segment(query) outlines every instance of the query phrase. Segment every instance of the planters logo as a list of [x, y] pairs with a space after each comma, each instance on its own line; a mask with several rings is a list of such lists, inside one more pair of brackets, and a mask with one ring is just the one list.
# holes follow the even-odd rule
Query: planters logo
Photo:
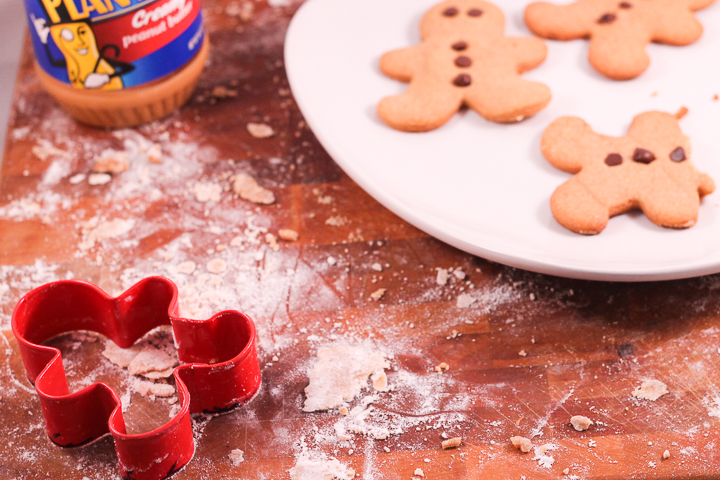
[[36, 58], [40, 66], [53, 77], [80, 89], [95, 89], [116, 90], [156, 80], [184, 66], [198, 50], [204, 34], [199, 0], [25, 0]]

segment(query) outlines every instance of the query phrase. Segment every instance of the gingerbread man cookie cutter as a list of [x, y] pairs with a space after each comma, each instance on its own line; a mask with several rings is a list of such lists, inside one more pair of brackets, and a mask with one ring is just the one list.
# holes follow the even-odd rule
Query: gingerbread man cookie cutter
[[628, 80], [641, 75], [649, 66], [650, 60], [645, 50], [647, 44], [654, 42], [674, 46], [684, 46], [698, 41], [704, 29], [693, 13], [712, 4], [715, 0], [578, 0], [568, 5], [556, 5], [545, 2], [530, 3], [525, 12], [525, 21], [532, 32], [544, 38], [566, 41], [590, 37], [589, 61], [598, 72], [613, 80]]
[[543, 40], [533, 37], [505, 37], [505, 14], [496, 6], [483, 0], [446, 0], [430, 9], [423, 17], [420, 26], [422, 43], [386, 53], [380, 58], [380, 70], [389, 77], [410, 84], [403, 94], [382, 98], [377, 107], [377, 114], [390, 127], [403, 131], [418, 132], [432, 130], [445, 124], [464, 104], [488, 120], [496, 122], [516, 122], [535, 114], [546, 106], [551, 98], [550, 89], [544, 84], [523, 79], [520, 74], [535, 68], [545, 60], [547, 49]]
[[696, 223], [701, 199], [715, 190], [714, 181], [706, 174], [700, 173], [690, 160], [691, 151], [689, 138], [682, 134], [677, 117], [665, 112], [652, 111], [636, 115], [624, 137], [613, 137], [597, 134], [582, 119], [575, 117], [562, 117], [554, 121], [544, 132], [541, 142], [542, 153], [553, 166], [575, 175], [556, 189], [551, 197], [550, 204], [553, 215], [560, 224], [572, 231], [583, 234], [598, 234], [605, 228], [610, 217], [634, 209], [640, 209], [656, 225], [673, 228], [688, 228]]
[[[176, 472], [190, 461], [195, 450], [190, 414], [225, 412], [249, 400], [259, 389], [261, 378], [256, 343], [255, 325], [249, 317], [237, 311], [223, 311], [206, 320], [191, 320], [178, 317], [177, 286], [164, 277], [150, 277], [139, 282], [114, 299], [99, 288], [87, 282], [68, 280], [51, 283], [32, 290], [19, 301], [12, 314], [12, 330], [17, 340], [25, 369], [39, 396], [49, 436], [55, 444], [65, 447], [81, 446], [109, 433], [113, 436], [121, 472], [124, 478], [136, 480], [160, 480]], [[127, 435], [119, 395], [106, 384], [95, 383], [75, 392], [69, 391], [60, 351], [41, 344], [60, 334], [76, 330], [90, 330], [104, 335], [123, 348], [127, 348], [146, 333], [161, 325], [172, 325], [181, 365], [173, 372], [181, 409], [170, 421], [153, 431], [135, 435]]]

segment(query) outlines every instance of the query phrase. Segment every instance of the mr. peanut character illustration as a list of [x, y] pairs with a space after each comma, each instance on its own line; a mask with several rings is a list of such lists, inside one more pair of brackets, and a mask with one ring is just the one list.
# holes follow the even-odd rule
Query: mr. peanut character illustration
[[[110, 44], [98, 47], [95, 35], [88, 20], [73, 20], [71, 14], [64, 8], [55, 8], [52, 15], [48, 16], [50, 24], [43, 18], [36, 18], [31, 14], [31, 19], [39, 37], [43, 44], [49, 61], [53, 66], [66, 68], [70, 83], [76, 88], [85, 89], [96, 89], [115, 90], [124, 88], [121, 76], [135, 69], [133, 65], [111, 58], [106, 55], [110, 49], [116, 58], [121, 53], [118, 46]], [[48, 43], [49, 36], [65, 58], [58, 59], [54, 57], [51, 47]]]

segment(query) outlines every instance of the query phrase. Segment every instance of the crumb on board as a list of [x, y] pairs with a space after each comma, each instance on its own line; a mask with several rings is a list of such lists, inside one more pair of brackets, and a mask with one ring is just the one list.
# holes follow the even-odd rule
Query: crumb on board
[[220, 99], [237, 97], [239, 91], [232, 89], [230, 89], [222, 85], [218, 85], [213, 88], [211, 95], [216, 98]]
[[235, 175], [233, 182], [233, 189], [236, 194], [242, 198], [256, 204], [262, 204], [267, 205], [275, 203], [275, 195], [271, 191], [260, 186], [254, 178], [249, 175], [242, 173]]
[[571, 416], [570, 423], [576, 431], [586, 431], [594, 422], [585, 416], [579, 415]]
[[381, 264], [379, 263], [373, 263], [371, 266], [372, 270], [379, 272], [383, 272], [383, 268]]
[[106, 173], [94, 173], [89, 175], [88, 176], [88, 184], [92, 186], [104, 185], [108, 183], [112, 180], [112, 176]]
[[669, 392], [665, 383], [655, 379], [648, 379], [643, 381], [641, 385], [636, 387], [632, 393], [634, 397], [651, 401], [655, 401]]
[[193, 194], [197, 201], [202, 202], [208, 202], [210, 201], [217, 202], [221, 199], [222, 187], [216, 183], [206, 182], [196, 182], [193, 187]]
[[383, 288], [379, 288], [374, 292], [370, 295], [371, 300], [376, 301], [378, 301], [383, 298], [387, 289]]
[[437, 284], [443, 286], [447, 284], [449, 276], [448, 274], [448, 270], [446, 269], [441, 268], [437, 268], [437, 272], [436, 281]]
[[532, 449], [532, 443], [530, 439], [524, 437], [518, 436], [514, 436], [509, 439], [512, 445], [523, 453], [529, 453]]
[[456, 307], [463, 309], [467, 308], [473, 304], [478, 300], [471, 295], [463, 293], [457, 297]]
[[243, 462], [244, 462], [244, 453], [245, 452], [240, 449], [233, 449], [228, 456], [231, 462], [234, 466], [236, 466]]
[[460, 437], [455, 437], [447, 440], [442, 441], [441, 443], [442, 449], [446, 450], [449, 449], [456, 448], [460, 446], [462, 442], [462, 438]]
[[299, 233], [294, 230], [290, 229], [279, 229], [278, 234], [279, 238], [285, 241], [290, 242], [294, 242], [298, 241], [299, 237]]
[[669, 450], [666, 449], [663, 453], [662, 457], [664, 460], [669, 459], [671, 455]]
[[414, 471], [413, 475], [420, 477], [424, 477], [424, 471], [420, 468], [416, 468]]
[[106, 150], [101, 153], [99, 160], [98, 158], [93, 167], [93, 171], [97, 173], [109, 173], [118, 174], [127, 171], [129, 167], [128, 154], [124, 151]]
[[444, 373], [442, 372], [450, 369], [448, 368], [450, 368], [448, 364], [444, 362], [441, 362], [440, 364], [434, 367], [434, 371], [440, 373]]
[[272, 137], [275, 133], [271, 126], [263, 123], [248, 123], [247, 128], [248, 132], [255, 138], [267, 138]]

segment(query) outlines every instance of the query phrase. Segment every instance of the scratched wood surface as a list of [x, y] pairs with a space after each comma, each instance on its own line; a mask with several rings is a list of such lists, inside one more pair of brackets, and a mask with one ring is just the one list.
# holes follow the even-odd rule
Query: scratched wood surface
[[[157, 253], [185, 235], [192, 235], [189, 257], [202, 266], [221, 252], [241, 264], [247, 251], [217, 248], [230, 242], [231, 230], [215, 236], [205, 227], [226, 221], [243, 227], [247, 215], [256, 215], [270, 232], [289, 227], [301, 234], [298, 242], [280, 244], [278, 267], [265, 278], [251, 276], [243, 286], [264, 305], [239, 295], [236, 308], [249, 310], [259, 326], [263, 387], [253, 402], [224, 416], [196, 418], [197, 450], [193, 461], [174, 477], [180, 479], [284, 479], [295, 463], [300, 441], [336, 422], [338, 412], [302, 413], [305, 371], [320, 346], [340, 339], [350, 344], [368, 341], [393, 354], [390, 384], [401, 370], [429, 379], [438, 378], [432, 367], [444, 361], [451, 367], [432, 391], [434, 410], [422, 413], [430, 423], [453, 412], [462, 416], [438, 429], [413, 426], [383, 441], [358, 437], [351, 447], [322, 442], [314, 446], [353, 467], [359, 478], [410, 479], [417, 467], [430, 479], [568, 478], [564, 472], [586, 479], [673, 478], [716, 478], [720, 475], [719, 402], [720, 276], [640, 285], [564, 280], [513, 269], [454, 250], [402, 221], [369, 197], [337, 167], [306, 127], [288, 89], [282, 54], [284, 32], [298, 4], [277, 8], [255, 1], [251, 15], [235, 4], [214, 0], [204, 2], [212, 54], [194, 98], [179, 113], [136, 131], [149, 141], [192, 145], [192, 151], [167, 155], [160, 169], [178, 174], [155, 177], [159, 195], [114, 188], [126, 173], [104, 186], [69, 183], [70, 175], [89, 173], [99, 150], [121, 147], [130, 134], [91, 129], [72, 122], [42, 90], [33, 72], [31, 48], [27, 42], [17, 83], [0, 184], [0, 274], [0, 308], [5, 346], [0, 352], [0, 478], [104, 479], [118, 477], [112, 440], [108, 437], [80, 449], [54, 447], [44, 431], [39, 403], [26, 379], [8, 318], [19, 297], [50, 274], [62, 279], [66, 272], [118, 292], [128, 268], [164, 275], [166, 269]], [[184, 185], [189, 181], [226, 181], [225, 172], [249, 171], [278, 197], [275, 205], [258, 207], [225, 192], [217, 207], [198, 202]], [[123, 389], [129, 375], [109, 365], [97, 374], [103, 342], [79, 342], [64, 336], [53, 341], [72, 365], [70, 382], [100, 380]], [[138, 226], [123, 238], [79, 250], [83, 234], [78, 224], [98, 215], [109, 218], [111, 213], [132, 212]], [[164, 423], [170, 407], [165, 403], [136, 396], [126, 416], [132, 432], [143, 432]], [[376, 400], [377, 410], [415, 418], [425, 399], [399, 389]], [[555, 444], [554, 463], [549, 469], [511, 447], [507, 439], [515, 434], [533, 438], [534, 445]], [[65, 152], [68, 169], [57, 182], [47, 177], [53, 158], [42, 160], [32, 150], [44, 141]], [[647, 377], [666, 382], [670, 393], [653, 402], [636, 400], [630, 393]], [[466, 271], [467, 281], [437, 285], [436, 267]], [[276, 131], [272, 138], [254, 139], [246, 129], [247, 122], [267, 123]], [[441, 430], [464, 437], [464, 444], [457, 450], [440, 450]], [[597, 422], [587, 432], [575, 432], [567, 423], [574, 414], [586, 415]], [[9, 208], [26, 199], [40, 206], [40, 212], [17, 215]], [[458, 294], [471, 292], [479, 299], [466, 310], [455, 307]], [[236, 447], [245, 451], [245, 462], [233, 466], [227, 454]], [[237, 92], [237, 96], [212, 95], [218, 85]], [[388, 289], [380, 302], [369, 298], [379, 287]], [[285, 266], [295, 270], [295, 280], [286, 280]], [[382, 274], [370, 268], [374, 262], [385, 266]], [[197, 169], [182, 177], [188, 163]]]

